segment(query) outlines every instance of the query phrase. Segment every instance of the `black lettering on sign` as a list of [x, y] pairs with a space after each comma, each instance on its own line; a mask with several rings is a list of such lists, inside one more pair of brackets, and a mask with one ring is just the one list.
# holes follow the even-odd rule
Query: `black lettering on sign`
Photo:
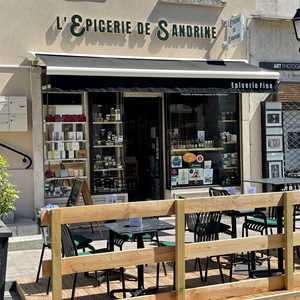
[[79, 37], [83, 35], [85, 31], [85, 28], [81, 26], [83, 25], [81, 24], [83, 19], [82, 18], [80, 15], [73, 15], [71, 19], [71, 23], [70, 30], [71, 34], [77, 37]]
[[160, 20], [158, 23], [158, 28], [157, 35], [158, 39], [163, 40], [161, 41], [165, 41], [168, 40], [169, 36], [169, 33], [167, 29], [168, 25], [168, 22], [165, 20]]

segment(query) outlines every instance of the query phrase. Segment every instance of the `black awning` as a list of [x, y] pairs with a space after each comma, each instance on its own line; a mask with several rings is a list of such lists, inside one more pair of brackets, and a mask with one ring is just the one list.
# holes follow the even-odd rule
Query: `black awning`
[[268, 93], [276, 91], [279, 77], [279, 73], [262, 69], [256, 66], [250, 65], [244, 61], [228, 60], [224, 60], [154, 59], [103, 57], [93, 57], [72, 55], [35, 54], [46, 65], [47, 73], [51, 78], [51, 87], [60, 90], [69, 90], [76, 91], [80, 90], [93, 91], [115, 91], [122, 92], [127, 91], [136, 92], [140, 91], [161, 92], [202, 93], [226, 93], [249, 92], [261, 92]]

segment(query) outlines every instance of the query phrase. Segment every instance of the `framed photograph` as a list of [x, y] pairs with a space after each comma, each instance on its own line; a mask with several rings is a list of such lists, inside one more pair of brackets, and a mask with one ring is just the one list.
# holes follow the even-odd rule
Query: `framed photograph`
[[266, 127], [278, 127], [282, 126], [282, 113], [281, 111], [277, 111], [273, 110], [275, 111], [266, 111]]
[[282, 177], [282, 162], [280, 161], [276, 162], [269, 162], [269, 178], [278, 178]]
[[266, 136], [266, 147], [268, 152], [282, 152], [283, 150], [283, 140], [282, 136]]

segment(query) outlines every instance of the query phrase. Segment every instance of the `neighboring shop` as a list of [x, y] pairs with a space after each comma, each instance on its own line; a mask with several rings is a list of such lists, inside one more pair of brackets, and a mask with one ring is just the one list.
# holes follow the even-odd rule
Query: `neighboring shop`
[[[300, 151], [300, 99], [299, 95], [300, 89], [300, 63], [299, 44], [296, 39], [291, 19], [296, 11], [291, 12], [291, 18], [259, 16], [254, 17], [251, 28], [251, 33], [256, 32], [251, 43], [250, 53], [254, 63], [266, 69], [280, 72], [280, 83], [277, 95], [267, 96], [267, 100], [262, 105], [262, 113], [261, 117], [262, 125], [262, 164], [263, 166], [262, 173], [264, 177], [276, 178], [285, 176], [292, 177], [296, 177], [300, 176], [300, 161], [299, 157]], [[255, 45], [264, 42], [269, 44], [270, 49], [267, 53]]]
[[[42, 17], [38, 17], [24, 29], [22, 25], [24, 20], [32, 18], [35, 10], [41, 11], [45, 3], [32, 5], [34, 12], [27, 11], [31, 4], [23, 4], [23, 18], [18, 21], [22, 44], [5, 43], [0, 67], [1, 75], [1, 98], [7, 110], [2, 112], [10, 120], [12, 96], [26, 97], [28, 128], [19, 123], [1, 130], [0, 139], [29, 154], [33, 159], [33, 167], [25, 171], [13, 152], [4, 151], [11, 164], [11, 172], [24, 200], [18, 204], [17, 212], [26, 216], [32, 216], [34, 209], [49, 202], [65, 204], [74, 177], [86, 180], [96, 201], [116, 201], [160, 199], [186, 194], [207, 194], [209, 186], [235, 187], [243, 190], [243, 179], [248, 178], [251, 171], [251, 162], [248, 158], [252, 142], [249, 127], [249, 104], [253, 99], [263, 99], [263, 95], [277, 93], [278, 73], [261, 69], [246, 62], [246, 41], [228, 48], [223, 48], [224, 36], [223, 20], [237, 13], [253, 11], [255, 6], [241, 1], [240, 5], [216, 1], [183, 4], [160, 1], [150, 4], [141, 9], [138, 1], [131, 2], [132, 10], [123, 2], [111, 1], [118, 4], [118, 10], [110, 3], [64, 3], [48, 6]], [[26, 114], [20, 101], [13, 105]], [[7, 4], [7, 11], [14, 11], [12, 4]], [[137, 17], [132, 18], [131, 11], [136, 11]], [[9, 27], [4, 36], [10, 36]]]

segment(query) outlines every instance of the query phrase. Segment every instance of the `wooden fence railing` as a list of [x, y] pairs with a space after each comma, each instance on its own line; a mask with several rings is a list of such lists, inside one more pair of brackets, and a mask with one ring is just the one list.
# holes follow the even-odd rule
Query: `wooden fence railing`
[[[176, 291], [146, 296], [137, 297], [136, 299], [150, 300], [217, 299], [225, 299], [229, 297], [238, 297], [247, 295], [291, 288], [300, 286], [300, 272], [294, 272], [293, 247], [300, 245], [300, 232], [293, 232], [293, 205], [300, 205], [300, 192], [285, 192], [213, 197], [205, 197], [180, 200], [167, 200], [140, 202], [133, 202], [117, 204], [105, 204], [105, 209], [100, 205], [83, 206], [53, 209], [42, 214], [42, 225], [51, 225], [52, 239], [52, 259], [43, 263], [43, 275], [52, 277], [52, 298], [58, 300], [62, 298], [62, 279], [63, 275], [115, 268], [157, 263], [165, 261], [176, 261]], [[175, 215], [176, 219], [176, 247], [154, 247], [135, 250], [129, 250], [84, 256], [61, 258], [61, 224], [70, 224], [86, 222], [114, 220], [136, 217], [149, 217], [168, 216]], [[284, 233], [272, 235], [259, 236], [185, 244], [185, 214], [200, 212], [238, 210], [248, 208], [261, 208], [264, 207], [283, 207], [284, 219]], [[277, 248], [284, 248], [284, 274], [260, 279], [252, 279], [235, 282], [189, 289], [185, 289], [185, 260], [220, 255]]]

